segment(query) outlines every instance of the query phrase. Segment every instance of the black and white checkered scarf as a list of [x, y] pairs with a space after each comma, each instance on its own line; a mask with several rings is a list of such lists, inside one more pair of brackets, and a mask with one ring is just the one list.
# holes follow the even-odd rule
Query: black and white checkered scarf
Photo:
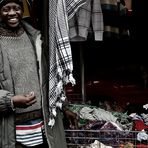
[[72, 85], [76, 84], [72, 74], [73, 70], [73, 66], [71, 48], [69, 39], [69, 35], [68, 20], [72, 18], [78, 9], [80, 7], [88, 0], [50, 0], [49, 3], [49, 111], [50, 113], [49, 126], [53, 127], [55, 123], [56, 113], [57, 106], [58, 107], [62, 109], [62, 106], [66, 98], [64, 91], [64, 87], [67, 83], [71, 83]]

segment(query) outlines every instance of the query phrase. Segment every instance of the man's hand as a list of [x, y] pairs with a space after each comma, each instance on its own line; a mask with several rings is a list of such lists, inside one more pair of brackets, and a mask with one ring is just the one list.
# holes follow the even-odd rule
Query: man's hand
[[71, 128], [75, 128], [78, 129], [78, 123], [77, 114], [73, 112], [68, 109], [66, 109], [65, 108], [64, 113], [66, 117], [69, 121], [70, 125]]
[[36, 95], [35, 97], [34, 92], [31, 92], [31, 93], [24, 95], [17, 95], [12, 97], [12, 100], [14, 107], [23, 108], [29, 107], [29, 106], [33, 105], [36, 101]]

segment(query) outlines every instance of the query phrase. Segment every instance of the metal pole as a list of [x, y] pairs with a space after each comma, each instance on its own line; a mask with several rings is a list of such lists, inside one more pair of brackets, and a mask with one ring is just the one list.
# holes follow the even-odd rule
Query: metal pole
[[85, 84], [85, 73], [84, 62], [84, 58], [82, 44], [81, 43], [79, 44], [80, 50], [80, 62], [81, 66], [80, 64], [81, 72], [81, 88], [82, 98], [82, 102], [85, 103], [86, 101], [86, 97]]

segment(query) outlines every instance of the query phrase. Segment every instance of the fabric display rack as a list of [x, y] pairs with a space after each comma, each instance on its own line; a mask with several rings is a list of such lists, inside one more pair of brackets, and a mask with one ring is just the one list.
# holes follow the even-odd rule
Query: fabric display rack
[[137, 131], [124, 132], [113, 130], [66, 130], [66, 134], [67, 140], [68, 148], [137, 148], [146, 148], [148, 144], [148, 140], [147, 140], [143, 143], [142, 143], [137, 140], [137, 136], [139, 132]]
[[129, 116], [126, 111], [125, 113], [113, 111], [108, 111], [99, 107], [84, 104], [70, 104], [69, 109], [77, 114], [78, 118], [78, 129], [74, 129], [73, 127], [65, 127], [65, 131], [67, 143], [68, 148], [147, 148], [148, 146], [148, 135], [147, 114], [145, 113], [140, 114], [132, 113]]

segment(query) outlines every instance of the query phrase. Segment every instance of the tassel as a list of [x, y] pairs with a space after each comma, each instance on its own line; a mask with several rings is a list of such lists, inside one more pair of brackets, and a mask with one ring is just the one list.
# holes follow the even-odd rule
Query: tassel
[[62, 99], [60, 100], [64, 102], [66, 99], [65, 95], [64, 97], [63, 95], [60, 99]]
[[53, 114], [55, 118], [57, 114], [56, 112], [56, 108], [53, 108], [52, 110], [52, 114]]
[[52, 128], [55, 123], [55, 119], [49, 119], [48, 125]]
[[66, 76], [63, 78], [64, 83], [66, 84], [71, 83], [73, 87], [76, 83], [75, 79], [74, 79], [72, 74], [70, 74]]
[[74, 79], [72, 74], [69, 75], [69, 80], [73, 87], [76, 83], [76, 80]]
[[56, 106], [59, 107], [61, 110], [62, 108], [62, 103], [58, 102], [57, 101]]
[[62, 80], [60, 80], [57, 85], [56, 90], [57, 97], [59, 94], [61, 94], [61, 92], [63, 89], [63, 85]]

